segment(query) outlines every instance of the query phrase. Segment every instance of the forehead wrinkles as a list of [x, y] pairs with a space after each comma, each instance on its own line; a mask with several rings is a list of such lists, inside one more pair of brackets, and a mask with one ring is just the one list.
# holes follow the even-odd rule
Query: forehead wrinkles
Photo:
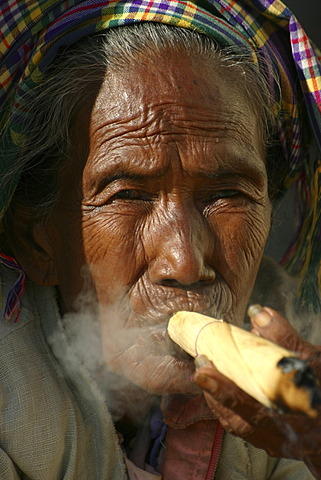
[[[107, 125], [107, 130], [112, 129], [112, 134], [106, 139], [97, 138], [99, 145], [93, 146], [90, 153], [87, 168], [93, 169], [96, 173], [114, 170], [114, 174], [125, 171], [129, 168], [138, 172], [160, 176], [179, 159], [190, 173], [194, 172], [206, 171], [216, 165], [216, 169], [220, 165], [225, 168], [240, 168], [240, 163], [251, 162], [250, 158], [262, 158], [260, 146], [255, 137], [255, 125], [252, 118], [250, 122], [242, 122], [240, 115], [236, 112], [223, 115], [213, 114], [206, 116], [198, 115], [198, 122], [182, 119], [178, 115], [170, 121], [166, 118], [156, 115], [150, 116], [144, 125], [132, 130], [122, 123], [116, 136], [113, 122]], [[105, 125], [99, 128], [104, 131]]]
[[206, 141], [212, 141], [219, 143], [220, 139], [225, 139], [239, 143], [255, 151], [254, 143], [256, 128], [255, 117], [247, 114], [238, 104], [233, 110], [229, 107], [215, 111], [196, 105], [187, 106], [182, 104], [161, 103], [150, 105], [145, 109], [134, 112], [119, 112], [115, 106], [112, 110], [103, 109], [95, 110], [92, 118], [90, 135], [96, 149], [101, 149], [106, 143], [110, 149], [114, 143], [120, 144], [146, 145], [162, 143], [187, 141], [189, 137], [199, 137]]
[[100, 150], [105, 145], [112, 148], [113, 141], [119, 144], [150, 144], [162, 142], [185, 140], [184, 136], [201, 137], [216, 141], [225, 138], [229, 141], [246, 144], [247, 148], [253, 148], [257, 134], [257, 115], [248, 108], [246, 94], [235, 84], [235, 78], [214, 65], [194, 56], [190, 57], [169, 51], [165, 56], [150, 56], [145, 64], [129, 64], [128, 68], [107, 72], [93, 106], [90, 129], [91, 147]]

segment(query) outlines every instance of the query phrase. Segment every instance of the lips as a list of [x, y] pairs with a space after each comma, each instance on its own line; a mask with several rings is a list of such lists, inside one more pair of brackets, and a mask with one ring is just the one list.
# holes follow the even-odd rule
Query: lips
[[154, 340], [158, 347], [162, 349], [161, 353], [169, 355], [181, 361], [188, 362], [192, 362], [195, 360], [188, 353], [184, 351], [181, 347], [171, 340], [168, 334], [167, 329], [163, 329], [163, 330], [156, 332], [152, 334], [153, 342]]

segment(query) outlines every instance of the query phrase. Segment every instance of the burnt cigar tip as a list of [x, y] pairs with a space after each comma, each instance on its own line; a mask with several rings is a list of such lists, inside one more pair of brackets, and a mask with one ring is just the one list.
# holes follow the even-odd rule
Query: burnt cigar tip
[[293, 382], [297, 388], [304, 389], [310, 392], [311, 406], [314, 407], [321, 405], [321, 392], [319, 382], [312, 368], [308, 365], [302, 360], [296, 357], [283, 357], [278, 363], [278, 366], [285, 374], [293, 372]]
[[287, 356], [280, 359], [277, 365], [280, 369], [281, 369], [283, 373], [289, 373], [293, 371], [301, 370], [307, 367], [306, 363], [302, 360], [299, 358], [292, 356]]

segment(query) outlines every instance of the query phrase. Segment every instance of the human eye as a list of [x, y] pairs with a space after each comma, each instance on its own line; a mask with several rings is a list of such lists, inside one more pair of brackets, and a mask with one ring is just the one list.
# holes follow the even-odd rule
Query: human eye
[[250, 207], [252, 203], [252, 200], [246, 189], [239, 188], [235, 187], [231, 188], [229, 187], [225, 188], [217, 187], [210, 188], [202, 195], [200, 207], [205, 215], [208, 215], [224, 213], [233, 213], [242, 212]]
[[235, 197], [241, 195], [241, 192], [236, 190], [219, 190], [213, 194], [213, 198], [216, 199], [222, 199]]
[[111, 196], [110, 201], [111, 202], [118, 200], [122, 200], [141, 201], [151, 201], [153, 197], [153, 195], [149, 193], [139, 189], [123, 189], [115, 193]]
[[214, 189], [213, 191], [207, 192], [204, 196], [203, 201], [208, 204], [215, 203], [228, 202], [232, 202], [239, 201], [246, 198], [246, 194], [242, 191], [235, 189], [220, 189], [218, 190]]

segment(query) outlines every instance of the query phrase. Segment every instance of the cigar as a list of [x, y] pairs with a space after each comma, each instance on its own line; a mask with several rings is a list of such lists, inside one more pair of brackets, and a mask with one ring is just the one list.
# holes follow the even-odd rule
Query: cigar
[[221, 320], [215, 319], [198, 313], [181, 311], [173, 315], [168, 324], [168, 333], [171, 339], [190, 355], [195, 358], [204, 354], [215, 366], [220, 372], [231, 380], [240, 388], [265, 406], [284, 412], [300, 412], [315, 418], [317, 414], [315, 407], [320, 403], [321, 396], [318, 381], [312, 369], [295, 354], [267, 340]]

